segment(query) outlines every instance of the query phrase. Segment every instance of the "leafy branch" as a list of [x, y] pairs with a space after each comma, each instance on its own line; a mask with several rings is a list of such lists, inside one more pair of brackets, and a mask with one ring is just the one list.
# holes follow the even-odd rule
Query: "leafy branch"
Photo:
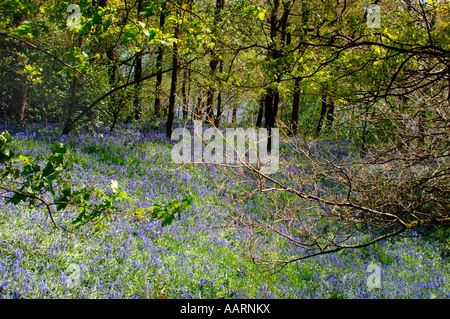
[[[17, 205], [21, 203], [37, 207], [44, 207], [55, 227], [69, 231], [66, 227], [59, 225], [55, 219], [55, 213], [67, 213], [71, 211], [77, 212], [76, 218], [71, 221], [71, 225], [76, 229], [93, 222], [96, 231], [103, 229], [108, 221], [112, 221], [112, 215], [122, 215], [142, 220], [150, 218], [161, 220], [163, 226], [169, 225], [173, 220], [175, 215], [192, 206], [192, 195], [180, 201], [174, 200], [168, 203], [157, 203], [153, 206], [148, 208], [137, 208], [129, 209], [125, 212], [121, 210], [119, 206], [124, 203], [132, 203], [132, 200], [128, 194], [120, 189], [118, 182], [113, 180], [110, 185], [111, 191], [108, 195], [102, 190], [91, 187], [84, 187], [77, 189], [68, 182], [73, 159], [66, 146], [61, 143], [53, 147], [52, 154], [45, 159], [41, 157], [31, 159], [22, 155], [17, 155], [12, 149], [13, 140], [7, 130], [0, 135], [0, 189], [5, 192], [1, 196], [6, 198], [7, 203]], [[42, 161], [46, 163], [42, 166], [38, 164]], [[145, 212], [151, 212], [150, 216], [146, 216]]]

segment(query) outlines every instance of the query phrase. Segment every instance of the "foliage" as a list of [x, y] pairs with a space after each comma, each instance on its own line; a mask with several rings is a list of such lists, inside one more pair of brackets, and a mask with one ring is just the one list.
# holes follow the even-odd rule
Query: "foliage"
[[[140, 142], [133, 152], [126, 153], [127, 161], [137, 158], [142, 159], [137, 166], [117, 165], [82, 151], [84, 145], [91, 144], [99, 138], [91, 133], [82, 132], [79, 136], [61, 137], [56, 132], [32, 127], [26, 133], [13, 135], [17, 153], [27, 155], [48, 153], [48, 142], [60, 141], [69, 146], [72, 155], [80, 164], [74, 164], [73, 185], [92, 182], [97, 190], [110, 185], [110, 179], [119, 180], [124, 191], [143, 207], [151, 206], [156, 197], [168, 202], [173, 194], [188, 194], [190, 190], [196, 199], [191, 208], [174, 220], [171, 225], [162, 228], [161, 221], [150, 219], [139, 221], [129, 218], [116, 218], [105, 228], [88, 236], [75, 236], [68, 232], [56, 231], [45, 210], [0, 202], [0, 298], [80, 298], [84, 299], [151, 298], [273, 298], [316, 299], [341, 297], [355, 299], [411, 299], [448, 298], [450, 285], [448, 257], [441, 255], [440, 243], [431, 238], [395, 238], [358, 250], [350, 250], [319, 256], [288, 265], [280, 272], [269, 276], [266, 267], [256, 265], [246, 258], [245, 244], [250, 237], [249, 229], [229, 225], [228, 214], [242, 212], [249, 216], [263, 212], [270, 217], [276, 198], [270, 194], [255, 197], [255, 203], [235, 202], [215, 186], [210, 176], [220, 179], [228, 178], [213, 166], [197, 166], [195, 170], [167, 171], [167, 159], [171, 146], [162, 129], [131, 133], [129, 128], [120, 128], [111, 136], [104, 131], [105, 143], [120, 146], [119, 152], [127, 150], [126, 142], [136, 140]], [[367, 268], [372, 262], [381, 266], [381, 288], [369, 290], [366, 283], [368, 277]], [[82, 278], [79, 286], [68, 288], [66, 271], [71, 264], [80, 265]], [[260, 240], [254, 243], [262, 250], [270, 246], [281, 253], [289, 253], [291, 248], [272, 236], [272, 242]], [[307, 164], [307, 159], [302, 157], [301, 162], [295, 164]], [[125, 203], [125, 209], [132, 208], [132, 203]], [[89, 230], [83, 226], [80, 230], [84, 234]], [[108, 153], [109, 146], [101, 151]], [[443, 234], [443, 240], [449, 236]]]
[[[72, 156], [65, 145], [61, 143], [56, 144], [52, 149], [52, 154], [46, 158], [41, 157], [31, 158], [21, 155], [16, 155], [12, 148], [12, 138], [7, 130], [0, 135], [0, 161], [4, 166], [1, 171], [0, 188], [6, 192], [7, 202], [14, 205], [22, 203], [37, 207], [44, 206], [56, 227], [58, 226], [52, 217], [58, 213], [67, 213], [73, 211], [78, 215], [70, 222], [76, 229], [89, 223], [93, 223], [97, 232], [106, 226], [105, 222], [111, 222], [113, 214], [136, 216], [144, 218], [143, 213], [146, 209], [152, 212], [151, 217], [162, 221], [162, 226], [169, 225], [172, 221], [175, 214], [179, 214], [192, 205], [192, 195], [180, 201], [173, 200], [168, 203], [158, 203], [148, 208], [138, 208], [134, 210], [129, 210], [129, 214], [121, 213], [119, 205], [132, 200], [125, 191], [121, 190], [117, 181], [112, 180], [110, 185], [111, 191], [107, 193], [91, 186], [86, 186], [78, 189], [70, 184], [71, 167], [73, 162]], [[45, 161], [45, 165], [39, 164]]]
[[[0, 107], [5, 120], [22, 124], [37, 121], [46, 125], [56, 123], [70, 144], [54, 144], [52, 156], [33, 159], [15, 155], [9, 150], [10, 137], [5, 133], [3, 139], [5, 172], [1, 182], [10, 204], [28, 203], [45, 208], [52, 220], [58, 212], [66, 212], [76, 227], [94, 222], [99, 232], [111, 214], [127, 214], [140, 219], [160, 218], [163, 225], [173, 226], [180, 211], [192, 209], [189, 197], [177, 199], [175, 182], [167, 182], [167, 189], [150, 188], [150, 179], [166, 181], [173, 176], [182, 177], [191, 188], [200, 187], [203, 173], [228, 194], [233, 205], [241, 194], [246, 209], [231, 212], [227, 220], [249, 230], [239, 244], [253, 261], [268, 266], [290, 267], [300, 260], [375, 245], [395, 236], [416, 234], [427, 235], [433, 231], [444, 232], [450, 224], [449, 205], [449, 124], [450, 1], [401, 1], [379, 2], [382, 16], [380, 28], [371, 28], [367, 23], [367, 0], [334, 1], [245, 0], [239, 1], [122, 0], [78, 1], [81, 15], [80, 25], [72, 28], [67, 22], [69, 1], [0, 0]], [[206, 113], [210, 125], [245, 126], [278, 127], [287, 135], [282, 146], [280, 172], [270, 176], [260, 175], [247, 165], [224, 172], [233, 176], [225, 183], [222, 172], [198, 170], [198, 166], [179, 168], [181, 173], [172, 174], [157, 169], [170, 163], [165, 147], [166, 139], [154, 132], [163, 116], [167, 118], [168, 137], [177, 116], [186, 124], [187, 120], [203, 119]], [[75, 185], [68, 169], [71, 164], [68, 148], [79, 154], [72, 163], [82, 175], [93, 165], [106, 165], [101, 187], [93, 187], [89, 175]], [[104, 136], [86, 141], [78, 138], [88, 131], [94, 134], [99, 128], [109, 127]], [[147, 193], [163, 201], [155, 204], [149, 200], [133, 201], [129, 189], [135, 190], [138, 197]], [[201, 294], [216, 291], [208, 279], [198, 277]], [[158, 141], [143, 151], [144, 135]], [[137, 122], [146, 132], [137, 134], [132, 122]], [[331, 288], [333, 297], [342, 297], [340, 289]], [[382, 256], [383, 263], [393, 263], [393, 256]], [[121, 187], [128, 183], [128, 191], [122, 191], [116, 183], [121, 177]], [[124, 123], [128, 126], [123, 132], [112, 133]], [[328, 281], [339, 285], [346, 285], [332, 276]], [[311, 272], [306, 268], [304, 277], [311, 278]], [[164, 286], [165, 282], [154, 282], [154, 287]], [[216, 214], [214, 208], [208, 207], [209, 214]], [[155, 77], [157, 85], [148, 85]]]
[[154, 218], [162, 221], [162, 226], [170, 225], [174, 219], [175, 215], [181, 213], [182, 211], [190, 209], [192, 205], [193, 199], [192, 195], [185, 198], [180, 202], [179, 200], [175, 199], [167, 203], [155, 203], [154, 206], [147, 208], [151, 212], [151, 216]]

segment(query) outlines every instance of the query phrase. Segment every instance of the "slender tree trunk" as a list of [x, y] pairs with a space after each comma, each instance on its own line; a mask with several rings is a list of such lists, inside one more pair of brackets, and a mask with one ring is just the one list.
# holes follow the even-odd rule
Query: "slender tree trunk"
[[[71, 83], [69, 90], [70, 94], [70, 100], [68, 104], [68, 112], [66, 121], [64, 127], [62, 131], [62, 134], [67, 134], [72, 130], [73, 126], [72, 118], [75, 111], [77, 107], [77, 99], [76, 97], [78, 88], [79, 80], [77, 76], [74, 76]], [[83, 39], [81, 35], [79, 35], [77, 41], [78, 41], [77, 46], [80, 48], [82, 44]]]
[[[279, 0], [273, 0], [270, 18], [270, 38], [271, 42], [269, 46], [269, 60], [275, 61], [278, 56], [278, 53], [275, 46], [277, 34], [278, 24], [277, 15], [279, 4]], [[275, 96], [276, 93], [274, 88], [268, 88], [265, 97], [264, 107], [265, 109], [265, 125], [270, 133], [271, 126], [274, 121], [272, 117], [274, 113], [273, 112]], [[269, 137], [268, 147], [269, 152], [271, 148], [271, 142]]]
[[[134, 111], [134, 119], [138, 122], [141, 118], [142, 113], [141, 106], [141, 94], [142, 86], [141, 82], [135, 84], [135, 90], [133, 103]], [[135, 67], [134, 78], [135, 81], [140, 81], [142, 77], [142, 56], [141, 52], [137, 52], [136, 55]]]
[[[217, 99], [217, 111], [215, 119], [215, 125], [217, 128], [220, 124], [220, 122], [222, 114], [222, 93], [219, 91]], [[223, 71], [223, 62], [221, 59], [219, 62], [219, 72], [222, 73]]]
[[67, 134], [71, 131], [72, 127], [72, 118], [75, 111], [77, 105], [77, 101], [76, 97], [78, 84], [78, 77], [74, 76], [71, 83], [70, 88], [70, 99], [68, 105], [68, 111], [67, 118], [65, 126], [63, 130], [63, 134]]
[[118, 121], [119, 115], [120, 114], [117, 109], [116, 109], [114, 113], [113, 114], [113, 120], [110, 126], [110, 132], [113, 132], [114, 131]]
[[215, 127], [218, 127], [220, 124], [222, 112], [222, 95], [219, 91], [217, 98], [217, 111], [215, 119], [214, 118], [214, 123]]
[[187, 96], [187, 88], [188, 76], [188, 72], [186, 69], [184, 72], [182, 86], [182, 90], [181, 88], [183, 100], [183, 105], [182, 112], [183, 120], [187, 120], [188, 116], [189, 108]]
[[237, 114], [238, 104], [236, 103], [235, 102], [233, 106], [232, 117], [232, 123], [235, 124], [236, 124], [237, 120]]
[[271, 89], [268, 89], [266, 95], [265, 93], [264, 102], [264, 111], [265, 125], [268, 129], [270, 126], [270, 119], [272, 111], [273, 101], [274, 97]]
[[259, 110], [257, 119], [256, 123], [256, 127], [260, 127], [262, 126], [262, 122], [264, 111], [265, 97], [266, 96], [262, 95], [259, 101]]
[[[110, 47], [107, 51], [107, 56], [109, 60], [108, 70], [109, 76], [109, 81], [110, 89], [114, 87], [117, 81], [117, 76], [118, 62], [115, 54], [114, 47]], [[118, 117], [120, 112], [119, 107], [117, 104], [117, 95], [113, 94], [110, 99], [109, 104], [109, 109], [112, 113], [112, 122], [110, 126], [111, 133], [114, 129], [118, 120]]]
[[203, 116], [203, 101], [202, 97], [203, 93], [201, 92], [200, 91], [198, 98], [197, 107], [196, 105], [195, 114], [195, 118], [199, 120], [202, 120]]
[[[161, 108], [161, 97], [163, 74], [160, 72], [157, 73], [156, 79], [155, 100], [155, 105], [154, 112], [156, 116], [160, 116], [159, 115]], [[163, 48], [160, 46], [158, 49], [156, 64], [158, 70], [161, 70], [163, 57]]]
[[[188, 69], [188, 78], [187, 83], [188, 81], [187, 90], [187, 96], [186, 101], [188, 108], [188, 110], [190, 110], [191, 100], [190, 93], [191, 95], [191, 69]], [[191, 113], [191, 118], [193, 118], [192, 114], [192, 110]], [[189, 113], [188, 114], [189, 116]]]
[[[21, 122], [23, 121], [26, 107], [27, 95], [26, 85], [23, 86], [25, 87], [21, 87], [14, 90], [13, 99], [13, 108], [12, 113], [15, 120]], [[26, 82], [25, 79], [24, 82]]]
[[270, 121], [271, 128], [275, 127], [275, 124], [278, 111], [279, 107], [280, 98], [280, 94], [279, 94], [278, 90], [276, 90], [274, 98], [273, 107], [272, 109], [271, 122]]
[[367, 118], [365, 118], [363, 124], [363, 129], [361, 141], [362, 143], [360, 153], [361, 157], [364, 157], [367, 153], [367, 147], [366, 143], [367, 135], [367, 122], [368, 124]]
[[[178, 63], [178, 46], [175, 41], [173, 45], [172, 62], [172, 66], [173, 68], [172, 73], [171, 86], [169, 100], [168, 115], [166, 125], [166, 131], [167, 137], [171, 137], [173, 129], [174, 119], [175, 113], [176, 91], [177, 87]], [[175, 27], [175, 33], [174, 37], [177, 38], [178, 36], [179, 26], [178, 23]]]
[[300, 78], [297, 77], [295, 78], [294, 87], [293, 102], [291, 120], [291, 132], [294, 137], [297, 134], [298, 126], [299, 111], [300, 99]]
[[334, 121], [334, 113], [335, 107], [334, 100], [330, 98], [329, 97], [329, 101], [327, 104], [327, 114], [326, 125], [327, 129], [331, 129], [333, 121]]
[[[271, 42], [269, 46], [269, 53], [268, 57], [272, 62], [279, 63], [281, 56], [281, 52], [277, 45], [277, 39], [278, 31], [281, 25], [281, 48], [286, 44], [286, 30], [289, 4], [283, 4], [285, 9], [281, 20], [278, 19], [278, 9], [280, 4], [280, 0], [273, 0], [270, 17], [270, 38]], [[274, 128], [279, 104], [279, 94], [278, 90], [272, 87], [269, 87], [266, 94], [264, 106], [265, 110], [265, 125], [268, 130], [268, 139], [267, 148], [268, 152], [271, 152], [272, 146], [272, 142], [271, 129]], [[275, 71], [276, 82], [280, 83], [281, 79], [281, 75], [279, 70]]]
[[92, 2], [92, 6], [96, 7], [100, 7], [104, 8], [108, 6], [107, 5], [108, 0], [93, 0]]
[[[274, 0], [274, 10], [272, 11], [271, 24], [271, 36], [270, 34], [272, 40], [276, 39], [278, 30], [278, 26], [281, 25], [280, 35], [281, 37], [281, 47], [284, 48], [285, 46], [290, 44], [290, 38], [288, 35], [287, 29], [291, 3], [290, 1], [284, 1], [282, 2], [284, 9], [280, 22], [277, 18], [277, 13], [278, 7], [280, 3], [278, 0]], [[272, 146], [272, 142], [271, 129], [274, 128], [279, 107], [280, 98], [280, 94], [278, 89], [270, 89], [269, 93], [272, 97], [268, 100], [273, 103], [269, 103], [270, 107], [269, 112], [267, 112], [268, 103], [265, 105], [266, 109], [266, 114], [270, 114], [268, 119], [268, 121], [266, 117], [266, 126], [269, 131], [268, 150], [270, 153]], [[282, 50], [280, 50], [275, 47], [271, 51], [271, 57], [273, 61], [279, 61], [283, 56]], [[281, 76], [283, 75], [278, 72], [276, 75], [276, 80], [277, 84], [281, 84]]]
[[272, 89], [268, 89], [266, 94], [265, 97], [264, 105], [265, 115], [265, 126], [270, 129], [271, 125], [273, 121], [272, 117], [273, 111], [272, 113], [274, 102], [275, 92], [276, 91]]
[[[215, 90], [213, 84], [209, 86], [207, 94], [206, 117], [207, 121], [211, 123], [211, 124], [215, 124], [215, 122], [213, 123], [214, 104], [215, 96]], [[216, 0], [216, 3], [215, 7], [213, 25], [214, 23], [213, 29], [216, 33], [217, 25], [221, 19], [220, 15], [224, 7], [225, 0]], [[218, 56], [216, 51], [213, 49], [211, 53], [210, 68], [210, 72], [212, 80], [214, 81], [215, 73], [220, 60]]]
[[[215, 98], [215, 90], [212, 85], [211, 83], [208, 88], [207, 92], [206, 113], [206, 118], [207, 122], [211, 123], [212, 125], [213, 121], [214, 102]], [[211, 71], [210, 71], [212, 78], [214, 75], [215, 71], [217, 67], [218, 61], [215, 57], [212, 57], [210, 63], [210, 67]]]
[[[142, 84], [140, 81], [142, 78], [142, 50], [138, 51], [135, 56], [135, 61], [134, 80], [139, 81], [135, 86], [135, 94], [133, 102], [134, 112], [134, 117], [136, 121], [140, 120], [142, 115], [141, 104], [141, 96]], [[137, 20], [140, 21], [142, 20], [140, 13], [142, 10], [143, 4], [143, 0], [137, 0], [137, 12], [138, 16]]]
[[42, 97], [42, 98], [40, 102], [40, 107], [39, 114], [42, 120], [43, 118], [45, 125], [46, 128], [48, 125], [48, 116], [47, 112], [48, 108], [48, 103], [45, 98], [46, 97]]
[[258, 117], [256, 119], [256, 127], [261, 127], [262, 123], [262, 121], [264, 113], [264, 107], [265, 95], [261, 95], [261, 98], [259, 100], [259, 106]]
[[[160, 116], [159, 115], [161, 108], [161, 101], [162, 85], [163, 77], [162, 70], [162, 66], [164, 51], [162, 44], [158, 48], [156, 62], [157, 73], [156, 77], [155, 102], [155, 106], [154, 111], [156, 116]], [[166, 16], [166, 5], [164, 1], [161, 7], [160, 22], [159, 21], [160, 30], [163, 30], [164, 28]]]
[[[20, 80], [19, 83], [13, 90], [12, 103], [12, 107], [9, 109], [13, 119], [20, 122], [23, 121], [26, 107], [27, 96], [27, 92], [26, 77], [21, 75], [19, 77]], [[13, 14], [12, 24], [17, 27], [21, 25], [25, 21], [26, 17], [24, 14], [18, 13]], [[18, 53], [23, 53], [26, 51], [26, 47], [22, 44], [18, 44], [14, 46]], [[29, 61], [26, 60], [22, 62], [24, 65]]]
[[278, 110], [279, 100], [279, 92], [275, 89], [269, 88], [265, 98], [265, 103], [264, 107], [265, 109], [265, 125], [268, 130], [268, 141], [267, 146], [268, 152], [271, 152], [272, 142], [271, 133], [271, 129], [275, 127], [275, 123]]

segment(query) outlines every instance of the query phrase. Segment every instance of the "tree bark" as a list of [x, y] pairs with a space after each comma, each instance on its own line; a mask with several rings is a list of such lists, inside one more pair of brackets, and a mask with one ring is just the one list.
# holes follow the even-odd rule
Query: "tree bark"
[[262, 121], [264, 113], [265, 95], [262, 95], [259, 101], [259, 110], [257, 119], [256, 123], [256, 127], [261, 127], [262, 125]]
[[68, 113], [66, 122], [66, 126], [69, 131], [72, 127], [71, 126], [71, 121], [77, 105], [77, 101], [76, 97], [78, 84], [78, 77], [74, 76], [71, 83], [70, 88], [70, 99], [68, 105]]
[[183, 102], [183, 106], [182, 110], [183, 120], [187, 120], [189, 111], [189, 107], [187, 93], [188, 72], [188, 71], [189, 70], [185, 69], [183, 77], [182, 87], [181, 91], [182, 91]]
[[327, 112], [326, 125], [327, 129], [331, 129], [333, 121], [334, 121], [334, 113], [335, 107], [334, 100], [330, 98], [327, 104]]
[[195, 118], [198, 120], [202, 120], [203, 116], [203, 100], [202, 96], [203, 94], [204, 93], [200, 92], [198, 98], [197, 107], [196, 105], [195, 114]]
[[[134, 117], [136, 121], [140, 121], [142, 113], [141, 106], [141, 95], [142, 85], [141, 81], [142, 77], [142, 50], [141, 50], [135, 54], [135, 62], [134, 79], [137, 83], [135, 85], [135, 93], [133, 102], [134, 112]], [[140, 21], [142, 20], [140, 13], [142, 10], [143, 4], [143, 0], [137, 0], [137, 13], [138, 17], [137, 20]]]
[[[14, 89], [13, 100], [13, 108], [12, 113], [15, 120], [21, 122], [23, 121], [26, 107], [27, 95], [26, 84], [22, 87]], [[27, 80], [23, 80], [24, 83]]]
[[236, 124], [237, 120], [237, 112], [238, 104], [236, 103], [235, 102], [233, 106], [232, 117], [232, 123], [235, 124]]
[[100, 7], [104, 8], [108, 6], [107, 5], [108, 0], [93, 0], [92, 3], [93, 6], [96, 7]]
[[[166, 135], [170, 138], [172, 134], [174, 121], [175, 111], [176, 93], [177, 85], [178, 67], [179, 69], [178, 60], [178, 46], [175, 41], [173, 45], [172, 62], [172, 69], [173, 67], [172, 73], [171, 86], [169, 100], [168, 115], [166, 125]], [[178, 38], [179, 26], [177, 23], [175, 27], [174, 38]]]
[[[23, 121], [26, 107], [27, 96], [27, 92], [26, 77], [22, 75], [19, 75], [19, 84], [13, 90], [12, 103], [11, 114], [14, 119], [15, 120], [20, 122]], [[14, 13], [13, 16], [12, 24], [17, 27], [21, 25], [26, 19], [25, 14], [21, 13]], [[25, 50], [25, 47], [21, 44], [14, 46], [18, 52], [22, 54]], [[26, 64], [28, 60], [27, 60], [22, 63]]]
[[[222, 113], [222, 93], [219, 91], [217, 98], [217, 111], [214, 122], [216, 127], [218, 127], [220, 124]], [[222, 73], [223, 71], [223, 62], [221, 59], [219, 62], [219, 72]]]
[[[207, 94], [206, 117], [207, 121], [214, 125], [216, 124], [213, 118], [214, 108], [214, 103], [216, 90], [212, 83], [208, 88]], [[220, 15], [224, 7], [225, 0], [216, 0], [216, 2], [213, 23], [213, 29], [216, 33], [217, 25], [221, 19]], [[212, 81], [215, 81], [214, 76], [215, 78], [215, 73], [220, 61], [216, 51], [213, 48], [211, 52], [210, 68], [210, 72]]]
[[[215, 90], [212, 86], [212, 84], [210, 84], [207, 91], [206, 113], [206, 121], [212, 124], [213, 122], [213, 114], [214, 106], [215, 94]], [[213, 77], [218, 63], [217, 59], [213, 57], [210, 62], [210, 67], [211, 71], [210, 72], [212, 77]]]
[[[118, 63], [114, 49], [114, 45], [108, 48], [106, 53], [109, 60], [108, 70], [109, 78], [109, 82], [110, 88], [114, 87], [116, 83], [117, 79], [117, 75]], [[109, 102], [109, 109], [112, 113], [112, 122], [110, 126], [111, 133], [114, 129], [118, 120], [119, 113], [117, 109], [118, 108], [117, 101], [117, 95], [112, 95]]]
[[[77, 107], [77, 101], [76, 97], [78, 88], [79, 80], [78, 76], [73, 76], [73, 78], [69, 88], [70, 96], [70, 100], [68, 104], [69, 105], [68, 110], [67, 118], [63, 129], [63, 134], [67, 134], [71, 131], [73, 126], [73, 122], [72, 118], [74, 114]], [[77, 41], [78, 41], [77, 46], [80, 48], [82, 44], [83, 39], [81, 35], [79, 35]]]
[[[164, 54], [164, 50], [161, 44], [158, 48], [156, 62], [157, 75], [156, 77], [155, 100], [155, 105], [154, 112], [156, 116], [160, 116], [159, 115], [161, 108], [161, 100], [162, 86], [163, 76], [162, 69], [162, 65]], [[161, 11], [159, 25], [160, 30], [163, 30], [164, 28], [166, 16], [166, 5], [164, 1], [161, 7]]]
[[293, 102], [291, 120], [291, 133], [294, 137], [297, 134], [298, 126], [299, 111], [300, 99], [300, 78], [296, 77], [294, 81], [294, 87]]
[[279, 100], [279, 92], [275, 89], [269, 88], [267, 93], [265, 97], [265, 125], [268, 131], [268, 141], [267, 146], [268, 152], [271, 152], [272, 146], [271, 129], [275, 127], [275, 123], [278, 110]]
[[217, 112], [215, 117], [214, 122], [215, 127], [218, 127], [220, 124], [222, 112], [221, 107], [222, 109], [222, 95], [219, 91], [217, 98]]
[[[287, 29], [291, 3], [290, 1], [282, 2], [284, 9], [283, 13], [280, 19], [278, 17], [278, 11], [280, 4], [280, 0], [273, 0], [273, 2], [270, 17], [270, 41], [268, 55], [269, 60], [277, 65], [273, 75], [277, 84], [281, 83], [281, 78], [283, 74], [283, 70], [281, 70], [281, 64], [279, 68], [277, 64], [282, 62], [283, 53], [282, 49], [290, 43], [290, 38], [288, 35]], [[269, 137], [267, 145], [268, 151], [270, 153], [272, 146], [271, 129], [275, 127], [276, 118], [278, 111], [280, 96], [277, 88], [269, 87], [266, 94], [264, 106], [265, 110], [265, 125], [269, 132]], [[277, 38], [279, 33], [280, 35], [281, 41], [279, 41], [277, 46]]]

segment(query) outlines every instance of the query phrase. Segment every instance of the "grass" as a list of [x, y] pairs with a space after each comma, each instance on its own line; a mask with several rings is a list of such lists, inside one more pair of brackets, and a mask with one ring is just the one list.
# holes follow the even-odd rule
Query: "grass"
[[[450, 298], [450, 287], [448, 258], [443, 251], [447, 239], [396, 238], [359, 250], [350, 250], [309, 259], [287, 265], [281, 272], [270, 275], [265, 267], [255, 265], [245, 256], [245, 230], [225, 227], [228, 214], [247, 209], [249, 213], [261, 213], [270, 217], [272, 194], [254, 197], [251, 206], [238, 205], [213, 185], [212, 178], [226, 178], [209, 166], [190, 166], [178, 171], [171, 171], [175, 166], [169, 163], [171, 144], [162, 138], [163, 132], [156, 131], [152, 138], [131, 130], [124, 130], [111, 135], [83, 135], [64, 138], [74, 156], [73, 184], [91, 182], [99, 188], [107, 188], [111, 179], [116, 179], [122, 187], [138, 204], [149, 205], [156, 200], [167, 200], [193, 192], [196, 202], [191, 210], [183, 212], [172, 225], [163, 228], [157, 220], [139, 223], [126, 219], [115, 219], [107, 229], [94, 233], [85, 228], [78, 236], [54, 229], [43, 211], [24, 206], [12, 206], [0, 201], [0, 297], [9, 298], [267, 298]], [[49, 152], [49, 146], [59, 139], [51, 134], [36, 136], [28, 133], [16, 136], [16, 149], [30, 156]], [[381, 266], [381, 288], [369, 291], [366, 282], [369, 275], [366, 271], [370, 262]], [[80, 287], [68, 289], [66, 283], [68, 277], [67, 270], [71, 264], [79, 265], [82, 271]], [[282, 254], [286, 243], [274, 237], [264, 243], [278, 254]], [[293, 200], [292, 196], [282, 195], [279, 200]]]

